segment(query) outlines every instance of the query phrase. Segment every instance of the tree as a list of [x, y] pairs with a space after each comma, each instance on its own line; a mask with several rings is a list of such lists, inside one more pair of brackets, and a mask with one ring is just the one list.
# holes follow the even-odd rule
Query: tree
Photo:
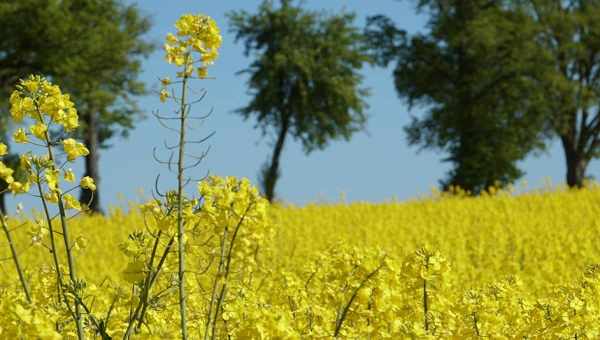
[[395, 61], [394, 79], [397, 92], [412, 107], [419, 105], [428, 109], [423, 117], [413, 117], [412, 121], [405, 129], [410, 144], [426, 149], [437, 149], [448, 153], [446, 160], [452, 163], [452, 168], [442, 183], [444, 188], [455, 186], [477, 193], [491, 186], [504, 185], [521, 177], [523, 173], [515, 164], [532, 150], [542, 148], [546, 132], [542, 113], [537, 104], [543, 99], [535, 87], [538, 83], [535, 71], [539, 62], [535, 40], [535, 28], [523, 12], [506, 7], [502, 0], [422, 0], [417, 3], [419, 9], [430, 13], [429, 32], [408, 37], [406, 33], [396, 27], [392, 20], [382, 15], [369, 18], [366, 32], [378, 63], [383, 66]]
[[[124, 136], [133, 128], [134, 119], [140, 116], [141, 112], [132, 97], [146, 94], [145, 85], [137, 79], [141, 71], [141, 57], [147, 57], [155, 46], [142, 38], [150, 29], [150, 19], [141, 16], [138, 9], [133, 5], [125, 6], [114, 0], [91, 1], [73, 0], [73, 4], [69, 9], [71, 22], [67, 26], [79, 28], [80, 40], [72, 46], [78, 53], [68, 59], [79, 66], [58, 68], [56, 73], [64, 88], [75, 96], [82, 121], [82, 138], [90, 152], [85, 159], [85, 176], [90, 176], [100, 183], [99, 158], [100, 149], [109, 147], [108, 141], [115, 135], [119, 133]], [[92, 211], [101, 211], [98, 189], [94, 192], [82, 188], [80, 199], [82, 203], [90, 204]]]
[[245, 120], [255, 116], [257, 126], [262, 130], [263, 136], [273, 131], [275, 139], [273, 154], [262, 170], [261, 177], [263, 191], [270, 201], [274, 200], [276, 183], [280, 176], [280, 158], [288, 135], [301, 142], [306, 153], [325, 148], [330, 140], [342, 138], [348, 140], [354, 132], [361, 130], [366, 122], [364, 97], [369, 93], [361, 86], [362, 77], [358, 72], [364, 63], [369, 61], [363, 42], [363, 36], [353, 25], [354, 15], [346, 13], [327, 16], [321, 13], [305, 10], [288, 0], [282, 0], [278, 8], [270, 1], [264, 1], [256, 14], [252, 15], [244, 11], [229, 12], [230, 22], [237, 41], [244, 40], [246, 57], [253, 53], [256, 59], [249, 67], [241, 72], [250, 74], [248, 85], [252, 99], [249, 104], [237, 111]]
[[544, 104], [547, 122], [561, 142], [564, 151], [566, 163], [566, 183], [572, 187], [581, 187], [586, 177], [586, 170], [590, 160], [600, 157], [600, 23], [597, 19], [600, 14], [600, 1], [594, 0], [585, 1], [537, 0], [526, 0], [518, 2], [527, 12], [537, 28], [536, 40], [543, 52], [539, 54], [547, 56], [544, 64], [548, 66], [543, 74], [542, 82], [537, 89], [548, 99]]
[[[146, 93], [144, 86], [137, 78], [141, 70], [139, 61], [153, 50], [153, 45], [144, 40], [143, 35], [151, 28], [149, 19], [142, 16], [135, 5], [124, 5], [114, 0], [57, 0], [42, 2], [31, 0], [18, 1], [0, 1], [0, 30], [3, 34], [0, 44], [0, 94], [4, 102], [17, 79], [32, 73], [41, 73], [50, 77], [73, 96], [79, 110], [83, 127], [80, 137], [91, 152], [85, 160], [85, 175], [95, 178], [99, 183], [99, 148], [109, 147], [108, 140], [117, 134], [125, 135], [133, 126], [134, 121], [140, 114], [133, 97]], [[82, 190], [80, 199], [95, 211], [101, 211], [98, 191], [92, 198], [90, 190]]]

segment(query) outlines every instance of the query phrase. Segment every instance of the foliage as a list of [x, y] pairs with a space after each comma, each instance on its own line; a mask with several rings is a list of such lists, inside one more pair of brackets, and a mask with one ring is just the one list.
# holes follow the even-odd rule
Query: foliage
[[[146, 93], [145, 85], [137, 79], [141, 71], [141, 59], [153, 51], [153, 46], [142, 37], [150, 29], [150, 22], [134, 5], [124, 5], [115, 0], [102, 0], [88, 1], [76, 0], [39, 2], [34, 0], [6, 1], [0, 3], [0, 31], [4, 32], [0, 46], [0, 103], [4, 102], [7, 95], [18, 79], [30, 74], [42, 74], [51, 78], [72, 94], [80, 113], [81, 128], [77, 132], [77, 137], [83, 139], [91, 154], [86, 158], [86, 175], [99, 179], [99, 148], [111, 146], [107, 142], [117, 134], [125, 136], [134, 127], [134, 123], [141, 113], [135, 102], [135, 97]], [[97, 191], [94, 196], [87, 190], [82, 190], [81, 202], [88, 203], [91, 199], [93, 211], [101, 211]]]
[[567, 171], [566, 182], [571, 186], [583, 186], [586, 178], [586, 170], [589, 162], [599, 156], [600, 136], [600, 114], [597, 103], [600, 99], [600, 81], [599, 72], [600, 62], [597, 56], [600, 52], [600, 25], [595, 19], [600, 13], [600, 2], [592, 1], [526, 0], [517, 2], [533, 23], [537, 33], [535, 40], [539, 46], [540, 64], [546, 66], [542, 72], [538, 72], [539, 84], [536, 88], [545, 98], [554, 98], [543, 102], [541, 106], [545, 112], [545, 119], [561, 142], [564, 151]]
[[366, 105], [363, 99], [368, 93], [361, 86], [362, 77], [358, 72], [362, 65], [369, 60], [363, 47], [363, 37], [353, 25], [354, 15], [343, 13], [327, 16], [323, 14], [306, 10], [292, 4], [291, 0], [282, 0], [279, 7], [274, 6], [272, 1], [264, 1], [255, 15], [242, 11], [229, 13], [232, 30], [236, 35], [236, 39], [245, 42], [246, 54], [255, 58], [251, 65], [240, 73], [249, 73], [248, 87], [252, 98], [249, 104], [237, 111], [244, 119], [255, 118], [257, 127], [266, 135], [272, 132], [275, 140], [272, 158], [265, 166], [261, 174], [262, 188], [267, 197], [271, 202], [275, 195], [275, 186], [280, 174], [279, 159], [285, 143], [286, 136], [290, 135], [301, 142], [306, 153], [325, 148], [329, 141], [342, 138], [348, 140], [353, 133], [362, 129], [366, 120], [364, 113]]
[[395, 63], [394, 80], [398, 95], [412, 107], [417, 106], [427, 109], [422, 116], [413, 117], [412, 122], [405, 128], [409, 143], [425, 149], [437, 149], [449, 154], [445, 160], [452, 163], [452, 168], [442, 183], [444, 187], [459, 186], [476, 193], [496, 185], [507, 185], [523, 175], [516, 163], [533, 150], [543, 147], [545, 127], [543, 113], [538, 107], [544, 99], [538, 87], [537, 72], [544, 58], [535, 42], [536, 28], [524, 12], [503, 6], [503, 1], [447, 1], [429, 0], [419, 2], [419, 8], [431, 15], [428, 22], [429, 32], [409, 35], [397, 28], [390, 18], [383, 16], [370, 17], [366, 33], [376, 58], [380, 65]]

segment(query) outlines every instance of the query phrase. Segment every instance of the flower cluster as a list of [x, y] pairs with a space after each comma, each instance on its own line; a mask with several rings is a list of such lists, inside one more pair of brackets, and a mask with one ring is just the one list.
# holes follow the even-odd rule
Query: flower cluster
[[[62, 94], [59, 86], [52, 84], [47, 80], [40, 76], [30, 76], [29, 78], [20, 81], [15, 90], [10, 97], [10, 113], [15, 122], [22, 122], [24, 118], [31, 118], [35, 123], [29, 129], [32, 135], [38, 139], [43, 141], [47, 138], [48, 124], [53, 123], [62, 126], [65, 130], [70, 131], [75, 129], [79, 126], [77, 111], [68, 94]], [[19, 129], [15, 134], [15, 139], [17, 142], [26, 140], [24, 129]]]
[[26, 180], [21, 180], [15, 179], [15, 170], [3, 162], [2, 158], [7, 155], [8, 149], [6, 145], [0, 142], [0, 178], [8, 185], [6, 190], [10, 190], [13, 194], [29, 192], [30, 187], [30, 183]]
[[[66, 138], [59, 141], [52, 139], [48, 130], [54, 126], [68, 132], [79, 126], [77, 112], [68, 94], [63, 94], [58, 86], [53, 84], [43, 77], [39, 76], [31, 76], [20, 81], [10, 98], [10, 110], [13, 121], [23, 124], [26, 120], [32, 122], [28, 129], [18, 128], [13, 135], [14, 141], [18, 143], [29, 143], [33, 145], [42, 147], [43, 153], [39, 155], [29, 152], [21, 154], [19, 169], [22, 173], [19, 180], [15, 179], [15, 170], [7, 166], [0, 161], [0, 177], [9, 185], [8, 189], [14, 193], [24, 193], [29, 191], [32, 184], [46, 184], [48, 191], [42, 194], [50, 202], [56, 203], [61, 195], [64, 200], [65, 207], [80, 210], [82, 205], [70, 194], [62, 194], [59, 184], [61, 180], [61, 172], [58, 168], [54, 149], [57, 144], [62, 145], [68, 162], [72, 162], [79, 158], [89, 154], [88, 149], [81, 143], [72, 138]], [[93, 178], [85, 177], [80, 180], [80, 187], [95, 190], [95, 184]], [[75, 182], [75, 176], [71, 168], [62, 170], [62, 177], [67, 182]], [[7, 153], [6, 145], [0, 144], [0, 157]], [[30, 140], [30, 136], [34, 137], [35, 141]]]
[[[177, 34], [168, 33], [164, 47], [168, 63], [173, 64], [179, 67], [183, 66], [184, 70], [179, 76], [191, 77], [195, 68], [199, 78], [205, 78], [207, 75], [207, 67], [217, 59], [222, 40], [219, 29], [215, 21], [207, 15], [199, 15], [185, 14], [176, 22]], [[198, 57], [194, 56], [197, 52]], [[197, 67], [193, 66], [198, 63]]]

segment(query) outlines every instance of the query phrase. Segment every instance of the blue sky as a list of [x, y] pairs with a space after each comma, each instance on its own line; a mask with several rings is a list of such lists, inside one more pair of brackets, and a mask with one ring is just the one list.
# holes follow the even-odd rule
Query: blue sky
[[[364, 68], [364, 86], [371, 89], [371, 96], [367, 99], [369, 120], [366, 132], [356, 134], [350, 142], [332, 142], [326, 150], [305, 155], [299, 144], [289, 139], [282, 157], [282, 174], [276, 190], [281, 200], [296, 204], [305, 204], [309, 202], [338, 201], [342, 195], [349, 201], [383, 201], [391, 199], [405, 199], [428, 194], [448, 169], [448, 165], [442, 162], [445, 155], [434, 151], [420, 151], [406, 144], [402, 127], [409, 121], [410, 115], [420, 115], [420, 110], [408, 111], [407, 106], [399, 100], [393, 87], [391, 69]], [[214, 175], [248, 177], [255, 183], [258, 171], [271, 152], [270, 140], [262, 137], [252, 121], [244, 121], [232, 112], [249, 101], [244, 76], [237, 76], [236, 72], [246, 67], [252, 60], [243, 56], [243, 45], [234, 43], [225, 14], [232, 10], [255, 11], [261, 1], [254, 0], [236, 1], [230, 0], [212, 1], [158, 0], [130, 1], [126, 3], [136, 3], [144, 14], [151, 16], [154, 24], [147, 38], [162, 45], [165, 34], [174, 31], [173, 24], [184, 13], [204, 13], [213, 17], [221, 28], [223, 35], [223, 46], [216, 64], [208, 72], [217, 79], [195, 83], [197, 87], [209, 90], [206, 99], [195, 107], [199, 114], [213, 109], [213, 114], [196, 133], [200, 136], [212, 131], [217, 132], [210, 141], [211, 149], [207, 159], [192, 176], [200, 177], [208, 171]], [[138, 99], [140, 106], [149, 117], [139, 123], [128, 139], [113, 140], [114, 147], [103, 151], [101, 158], [101, 198], [104, 206], [125, 206], [128, 201], [137, 201], [150, 195], [156, 174], [161, 173], [162, 178], [169, 178], [169, 173], [152, 159], [152, 147], [162, 145], [164, 139], [174, 141], [174, 136], [160, 126], [150, 114], [154, 109], [167, 114], [172, 107], [161, 103], [155, 95]], [[306, 0], [305, 6], [312, 9], [324, 9], [333, 13], [343, 9], [357, 13], [357, 25], [363, 27], [366, 16], [383, 13], [392, 16], [399, 26], [412, 33], [425, 30], [426, 17], [415, 13], [413, 1], [379, 0], [375, 1], [353, 0], [322, 1]], [[528, 158], [520, 164], [527, 173], [524, 178], [531, 188], [540, 187], [549, 179], [554, 183], [562, 183], [565, 170], [562, 149], [555, 142], [547, 153]], [[158, 90], [158, 77], [169, 76], [173, 79], [175, 70], [164, 61], [163, 53], [160, 49], [144, 62], [141, 79]], [[589, 168], [589, 175], [599, 174], [600, 166], [596, 160]], [[164, 180], [163, 187], [169, 187], [174, 182]], [[17, 202], [10, 198], [11, 205]]]

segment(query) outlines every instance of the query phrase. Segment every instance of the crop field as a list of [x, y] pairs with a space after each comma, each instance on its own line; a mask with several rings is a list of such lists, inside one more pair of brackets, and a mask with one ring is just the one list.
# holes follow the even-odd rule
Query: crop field
[[[441, 196], [401, 203], [314, 204], [303, 207], [263, 206], [242, 224], [233, 248], [229, 275], [225, 278], [219, 270], [221, 243], [235, 239], [212, 237], [224, 233], [223, 224], [237, 225], [230, 217], [207, 214], [197, 218], [195, 231], [189, 241], [190, 254], [187, 259], [189, 296], [188, 301], [190, 337], [199, 338], [205, 335], [215, 285], [227, 286], [227, 296], [217, 300], [221, 309], [213, 332], [219, 338], [332, 338], [378, 339], [385, 338], [595, 338], [599, 337], [600, 279], [600, 188], [592, 187], [579, 191], [536, 192], [515, 196], [504, 192], [477, 198]], [[118, 339], [126, 332], [129, 318], [139, 301], [135, 294], [146, 270], [143, 265], [151, 248], [143, 245], [156, 239], [159, 221], [153, 218], [153, 205], [148, 204], [127, 214], [115, 209], [106, 217], [80, 217], [71, 221], [75, 254], [80, 277], [86, 282], [83, 295], [96, 320], [103, 320], [110, 336]], [[46, 240], [38, 241], [36, 223], [27, 223], [13, 231], [36, 307], [29, 309], [23, 298], [7, 247], [2, 247], [1, 262], [0, 334], [2, 338], [28, 338], [29, 333], [43, 338], [60, 338], [60, 334], [75, 336], [73, 324], [56, 303], [56, 284]], [[176, 289], [176, 254], [169, 253], [150, 294], [145, 320], [135, 334], [140, 338], [174, 338], [179, 333]], [[168, 246], [168, 237], [162, 236], [158, 245], [158, 254]], [[89, 337], [99, 337], [89, 326]]]
[[[324, 148], [330, 138], [348, 137], [364, 123], [359, 74], [350, 71], [368, 60], [357, 53], [361, 34], [349, 25], [355, 16], [346, 14], [326, 20], [316, 12], [304, 13], [285, 0], [277, 13], [269, 0], [260, 6], [261, 16], [250, 16], [244, 10], [228, 15], [237, 31], [235, 40], [245, 40], [246, 57], [265, 47], [264, 57], [252, 64], [251, 90], [257, 99], [237, 113], [259, 113], [257, 124], [273, 124], [279, 131], [271, 161], [260, 172], [261, 191], [246, 178], [207, 176], [195, 179], [208, 152], [191, 154], [192, 145], [202, 145], [213, 135], [190, 137], [191, 121], [204, 122], [210, 115], [193, 116], [192, 107], [207, 95], [192, 83], [210, 79], [209, 67], [217, 60], [223, 39], [215, 19], [203, 14], [183, 14], [175, 23], [176, 32], [165, 35], [164, 61], [177, 68], [175, 77], [161, 76], [157, 98], [172, 107], [172, 114], [153, 114], [163, 127], [177, 135], [174, 143], [163, 141], [166, 158], [160, 158], [154, 148], [154, 161], [170, 171], [173, 188], [161, 188], [158, 175], [150, 199], [130, 204], [129, 209], [113, 208], [106, 213], [100, 207], [98, 151], [115, 131], [106, 128], [103, 114], [127, 128], [131, 122], [111, 110], [113, 104], [143, 92], [127, 73], [137, 71], [138, 62], [124, 63], [125, 74], [111, 73], [107, 84], [95, 79], [81, 83], [78, 75], [66, 82], [55, 75], [8, 75], [18, 80], [5, 99], [9, 109], [1, 124], [0, 159], [0, 195], [29, 195], [36, 203], [0, 214], [0, 339], [183, 339], [600, 339], [600, 184], [587, 181], [584, 170], [589, 159], [580, 158], [566, 183], [573, 189], [559, 187], [516, 194], [511, 184], [521, 174], [511, 157], [505, 182], [479, 178], [485, 186], [448, 185], [449, 191], [403, 202], [371, 203], [366, 202], [309, 204], [301, 207], [281, 203], [274, 187], [280, 176], [279, 160], [287, 134], [302, 142], [305, 152]], [[497, 166], [496, 158], [506, 153], [495, 145], [481, 158], [468, 159], [468, 164]], [[134, 23], [135, 5], [118, 16], [92, 6], [93, 10]], [[600, 133], [600, 116], [594, 117], [594, 127], [574, 134], [584, 136]], [[584, 157], [595, 157], [600, 135], [594, 135], [588, 144], [591, 149]], [[115, 38], [115, 43], [142, 53], [145, 47]], [[585, 126], [587, 109], [575, 109], [585, 117], [564, 120]], [[385, 38], [400, 32], [383, 19]], [[145, 32], [147, 23], [140, 22], [140, 27], [124, 28], [125, 34]], [[72, 94], [62, 91], [74, 83], [86, 85]], [[86, 162], [83, 175], [74, 171], [78, 159]], [[296, 38], [307, 43], [308, 50], [297, 49]], [[283, 41], [264, 42], [283, 31]], [[113, 83], [117, 77], [127, 83], [126, 90]], [[577, 98], [594, 92], [578, 87]], [[111, 31], [92, 20], [107, 37]], [[509, 146], [506, 157], [521, 154]], [[83, 60], [76, 59], [63, 64], [78, 66]], [[481, 173], [470, 169], [465, 180]], [[479, 144], [467, 138], [461, 145]], [[292, 34], [288, 29], [307, 28]], [[361, 113], [352, 119], [348, 112]], [[328, 53], [330, 61], [319, 60]], [[573, 138], [561, 136], [566, 144]]]

